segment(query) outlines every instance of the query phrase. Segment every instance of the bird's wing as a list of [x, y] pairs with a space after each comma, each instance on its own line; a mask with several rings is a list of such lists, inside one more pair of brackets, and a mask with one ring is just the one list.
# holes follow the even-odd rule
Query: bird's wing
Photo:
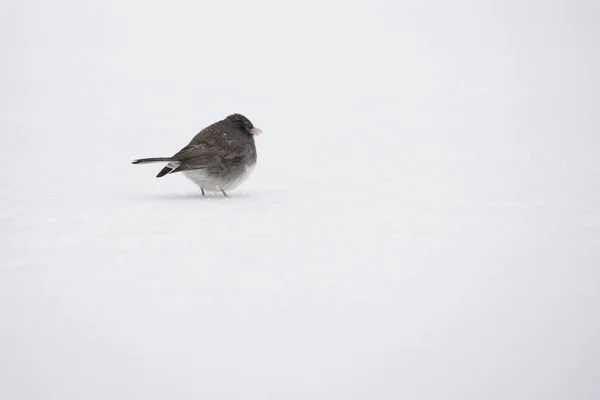
[[195, 144], [189, 144], [172, 157], [176, 159], [181, 163], [177, 169], [174, 172], [196, 169], [211, 167], [221, 162], [222, 156], [209, 144], [205, 142], [198, 142]]
[[247, 143], [238, 141], [234, 132], [233, 136], [231, 130], [222, 120], [203, 129], [188, 144], [172, 157], [181, 163], [169, 172], [175, 172], [214, 167], [218, 168], [220, 164], [227, 163], [228, 160], [238, 157], [244, 157], [246, 144]]

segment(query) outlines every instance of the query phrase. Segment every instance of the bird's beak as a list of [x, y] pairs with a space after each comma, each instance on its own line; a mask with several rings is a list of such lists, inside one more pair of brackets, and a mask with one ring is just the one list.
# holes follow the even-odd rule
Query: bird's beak
[[258, 128], [255, 127], [250, 130], [251, 135], [252, 134], [254, 135], [258, 135], [263, 132], [262, 131], [262, 130]]

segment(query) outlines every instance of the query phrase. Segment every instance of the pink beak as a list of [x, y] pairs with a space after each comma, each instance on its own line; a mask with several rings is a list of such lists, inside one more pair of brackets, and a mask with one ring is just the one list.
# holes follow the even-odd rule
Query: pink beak
[[262, 131], [262, 130], [258, 128], [255, 127], [250, 130], [251, 135], [252, 134], [254, 135], [258, 135], [263, 132]]

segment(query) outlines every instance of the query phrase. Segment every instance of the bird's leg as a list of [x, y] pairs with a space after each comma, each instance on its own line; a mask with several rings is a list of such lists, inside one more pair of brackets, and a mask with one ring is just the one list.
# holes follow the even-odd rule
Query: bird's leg
[[227, 193], [222, 189], [219, 190], [223, 193], [223, 195], [226, 197], [228, 197]]
[[203, 188], [201, 187], [200, 187], [202, 195], [203, 196], [205, 196], [205, 193]]

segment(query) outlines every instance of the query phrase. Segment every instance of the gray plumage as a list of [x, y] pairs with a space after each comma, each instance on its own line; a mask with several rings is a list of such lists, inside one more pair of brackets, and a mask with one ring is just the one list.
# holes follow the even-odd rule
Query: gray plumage
[[221, 190], [225, 196], [226, 190], [230, 190], [238, 186], [249, 176], [257, 161], [257, 154], [255, 144], [254, 135], [261, 133], [247, 118], [240, 114], [232, 114], [226, 118], [211, 125], [202, 130], [183, 148], [171, 157], [149, 158], [134, 160], [132, 164], [141, 164], [159, 162], [169, 162], [158, 174], [158, 178], [172, 173], [181, 172], [200, 187], [204, 194], [204, 189], [211, 190]]

